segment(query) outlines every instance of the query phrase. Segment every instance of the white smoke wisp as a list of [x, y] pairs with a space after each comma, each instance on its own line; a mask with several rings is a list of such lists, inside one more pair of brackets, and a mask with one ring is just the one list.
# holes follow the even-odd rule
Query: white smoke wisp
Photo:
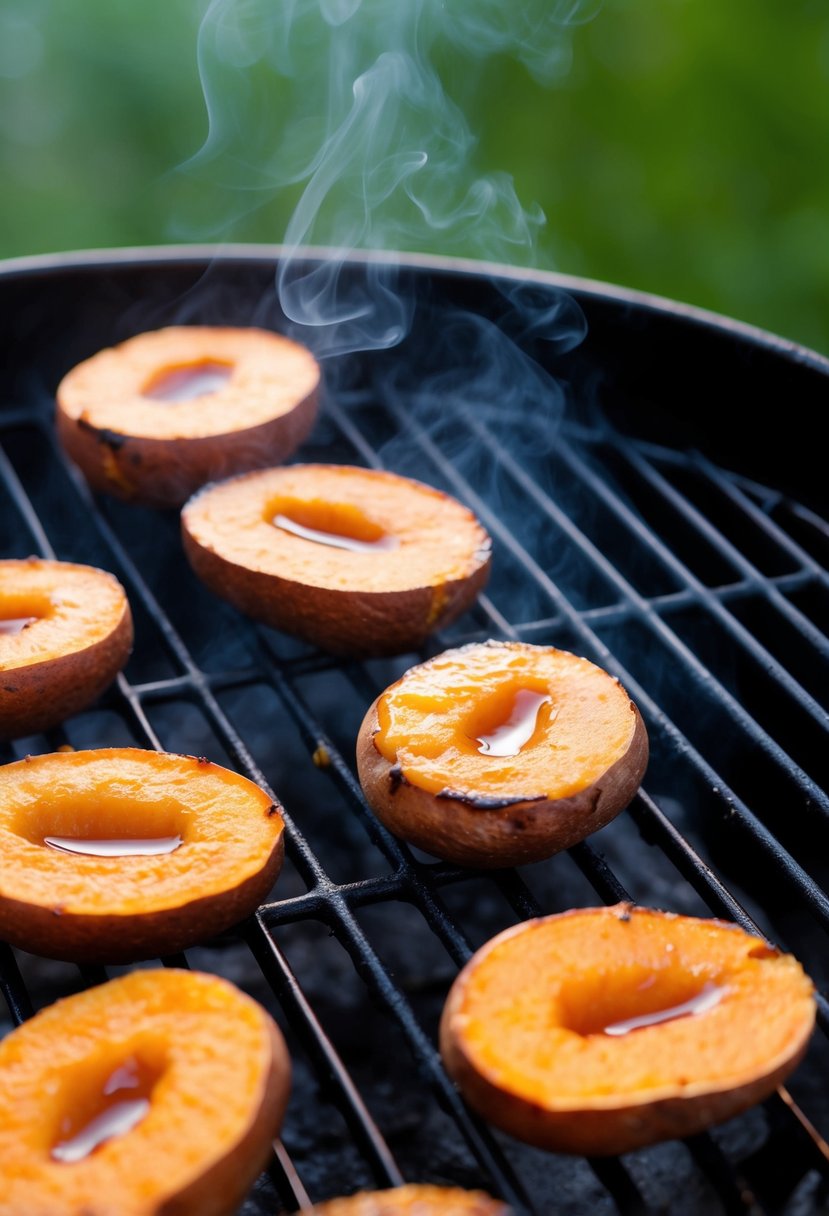
[[[494, 55], [513, 55], [539, 80], [548, 82], [568, 71], [570, 53], [569, 26], [594, 15], [594, 0], [324, 0], [212, 0], [199, 33], [199, 64], [209, 123], [206, 142], [187, 167], [211, 182], [238, 216], [287, 191], [297, 199], [281, 243], [288, 249], [277, 274], [280, 303], [289, 321], [312, 334], [309, 340], [319, 354], [394, 346], [408, 332], [408, 306], [395, 290], [395, 271], [388, 263], [369, 265], [362, 280], [342, 274], [343, 262], [353, 250], [454, 252], [495, 262], [533, 264], [543, 215], [539, 207], [522, 205], [509, 172], [479, 172], [475, 162], [477, 141], [466, 115], [444, 87], [443, 77], [463, 78]], [[321, 265], [292, 256], [310, 245], [333, 251]]]

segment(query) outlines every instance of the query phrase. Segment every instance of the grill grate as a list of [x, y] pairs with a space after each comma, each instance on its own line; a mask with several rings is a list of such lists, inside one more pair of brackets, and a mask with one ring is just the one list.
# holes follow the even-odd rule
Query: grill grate
[[[428, 652], [491, 636], [554, 644], [584, 654], [619, 676], [644, 713], [653, 748], [645, 785], [629, 810], [590, 842], [522, 872], [477, 874], [414, 854], [379, 826], [365, 804], [351, 762], [357, 726], [376, 693], [426, 654], [362, 663], [337, 662], [241, 618], [198, 587], [180, 552], [177, 517], [94, 498], [55, 444], [50, 396], [59, 373], [98, 347], [172, 319], [263, 323], [232, 289], [236, 262], [216, 260], [208, 274], [195, 256], [192, 264], [160, 260], [147, 272], [145, 264], [55, 265], [34, 281], [35, 314], [13, 303], [33, 280], [7, 278], [9, 308], [25, 316], [25, 335], [0, 419], [0, 535], [3, 556], [38, 554], [101, 565], [123, 580], [136, 617], [136, 648], [128, 667], [99, 705], [53, 733], [4, 746], [6, 760], [60, 746], [133, 745], [208, 755], [275, 791], [287, 811], [288, 861], [270, 902], [239, 932], [164, 963], [219, 971], [257, 995], [282, 1022], [296, 1063], [295, 1091], [272, 1166], [244, 1207], [245, 1216], [294, 1208], [345, 1190], [423, 1179], [484, 1186], [512, 1201], [519, 1213], [813, 1212], [826, 1202], [828, 1109], [817, 1077], [828, 1056], [821, 1033], [787, 1091], [713, 1133], [613, 1160], [577, 1161], [540, 1153], [493, 1132], [467, 1111], [440, 1067], [435, 1030], [445, 992], [472, 950], [510, 922], [572, 906], [631, 899], [683, 912], [726, 916], [795, 952], [818, 983], [820, 1027], [829, 1028], [825, 939], [829, 921], [826, 851], [825, 706], [825, 526], [812, 509], [744, 473], [729, 473], [702, 451], [631, 436], [599, 409], [586, 381], [573, 380], [568, 409], [544, 451], [520, 436], [506, 447], [504, 426], [519, 431], [517, 406], [499, 416], [442, 379], [424, 390], [417, 332], [392, 355], [335, 363], [324, 413], [301, 459], [392, 467], [455, 494], [477, 513], [494, 538], [494, 579], [474, 611], [433, 642]], [[2, 947], [0, 983], [13, 1024], [46, 1002], [114, 972], [45, 962]], [[65, 335], [67, 297], [85, 301]], [[182, 289], [181, 266], [195, 281]], [[423, 275], [430, 292], [441, 276]]]

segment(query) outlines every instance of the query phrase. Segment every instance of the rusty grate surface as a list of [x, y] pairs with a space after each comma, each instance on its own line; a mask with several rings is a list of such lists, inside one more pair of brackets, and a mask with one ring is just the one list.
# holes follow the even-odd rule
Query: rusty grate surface
[[[745, 474], [727, 472], [705, 454], [622, 432], [600, 409], [586, 382], [564, 386], [531, 374], [515, 401], [495, 410], [477, 382], [439, 373], [423, 383], [423, 326], [390, 355], [332, 360], [322, 418], [298, 458], [392, 468], [455, 494], [478, 514], [494, 539], [494, 578], [477, 607], [422, 653], [363, 663], [338, 662], [242, 618], [198, 586], [182, 555], [176, 516], [94, 498], [59, 450], [53, 433], [51, 393], [59, 373], [96, 348], [171, 320], [257, 323], [235, 278], [222, 295], [222, 262], [185, 291], [163, 259], [152, 267], [152, 306], [143, 304], [147, 271], [139, 266], [61, 267], [34, 287], [42, 314], [28, 319], [0, 411], [0, 508], [2, 557], [37, 553], [109, 568], [124, 582], [136, 617], [136, 647], [125, 672], [99, 704], [52, 733], [3, 746], [4, 760], [55, 748], [130, 745], [206, 755], [275, 791], [286, 811], [289, 859], [269, 902], [241, 930], [168, 961], [223, 973], [260, 999], [281, 1022], [294, 1058], [295, 1082], [281, 1145], [243, 1210], [246, 1216], [290, 1210], [344, 1191], [420, 1180], [484, 1187], [512, 1201], [518, 1213], [811, 1212], [825, 1211], [827, 1166], [820, 1135], [829, 1132], [825, 1092], [829, 905], [826, 850], [827, 528], [814, 510]], [[440, 1067], [435, 1030], [447, 989], [470, 952], [503, 927], [530, 916], [620, 899], [737, 921], [799, 955], [819, 987], [821, 1030], [786, 1093], [707, 1135], [610, 1160], [574, 1160], [531, 1150], [488, 1128], [468, 1112]], [[354, 740], [365, 710], [380, 690], [428, 653], [491, 636], [572, 648], [617, 674], [643, 711], [653, 748], [645, 785], [631, 808], [595, 837], [558, 857], [517, 872], [469, 872], [412, 852], [382, 829], [366, 806], [354, 774]], [[9, 1027], [46, 1003], [114, 972], [47, 962], [3, 947], [0, 966]], [[435, 282], [424, 272], [430, 299], [425, 326], [434, 326]], [[69, 324], [60, 311], [73, 293], [83, 302]], [[39, 327], [50, 348], [35, 359]]]

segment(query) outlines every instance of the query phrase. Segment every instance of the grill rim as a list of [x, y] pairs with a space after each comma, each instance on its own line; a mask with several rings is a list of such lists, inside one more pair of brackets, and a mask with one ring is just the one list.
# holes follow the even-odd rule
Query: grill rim
[[589, 298], [609, 300], [678, 319], [734, 337], [829, 375], [829, 357], [807, 346], [766, 329], [720, 313], [654, 293], [595, 279], [504, 263], [401, 251], [343, 250], [325, 246], [304, 246], [299, 249], [277, 244], [204, 244], [139, 245], [120, 248], [83, 249], [23, 256], [0, 261], [0, 277], [11, 279], [88, 269], [100, 270], [109, 265], [119, 268], [140, 267], [155, 263], [186, 266], [217, 262], [228, 264], [280, 262], [288, 257], [307, 262], [335, 260], [358, 266], [372, 265], [477, 278], [501, 279], [518, 283], [527, 281]]

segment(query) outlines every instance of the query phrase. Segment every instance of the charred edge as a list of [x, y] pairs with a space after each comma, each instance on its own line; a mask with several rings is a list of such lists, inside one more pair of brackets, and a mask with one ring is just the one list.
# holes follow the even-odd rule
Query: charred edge
[[634, 907], [633, 903], [629, 902], [625, 902], [619, 905], [616, 915], [618, 920], [623, 923], [629, 923], [632, 918], [632, 914]]
[[205, 755], [195, 756], [194, 758], [199, 766], [210, 766], [211, 762]]
[[275, 803], [271, 803], [266, 811], [266, 815], [269, 817], [279, 813], [280, 807]]
[[440, 799], [449, 799], [461, 802], [477, 810], [496, 810], [523, 803], [543, 801], [547, 794], [525, 795], [504, 798], [490, 797], [472, 794], [445, 788], [437, 793], [436, 797]]
[[77, 420], [78, 427], [88, 432], [101, 443], [109, 447], [115, 451], [119, 450], [128, 440], [130, 437], [106, 428], [99, 428], [82, 417]]
[[396, 793], [400, 787], [406, 780], [401, 767], [398, 763], [389, 768], [388, 778], [389, 776], [389, 790], [392, 795]]

